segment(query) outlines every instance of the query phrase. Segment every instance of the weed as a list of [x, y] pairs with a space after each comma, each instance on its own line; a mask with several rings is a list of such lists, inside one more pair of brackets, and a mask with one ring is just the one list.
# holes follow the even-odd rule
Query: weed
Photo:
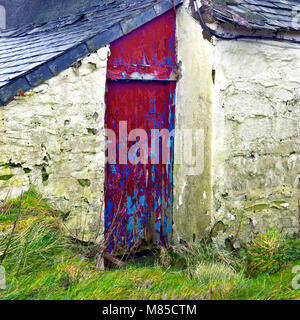
[[233, 269], [239, 271], [244, 268], [244, 259], [241, 257], [229, 251], [222, 248], [219, 248], [209, 241], [209, 239], [204, 239], [200, 241], [201, 242], [182, 245], [183, 244], [173, 246], [172, 250], [173, 264], [174, 266], [178, 266], [178, 262], [182, 264], [182, 268], [187, 270], [189, 274], [192, 278], [198, 266], [205, 262], [206, 263], [220, 263]]
[[40, 220], [32, 221], [32, 224], [23, 230], [13, 234], [12, 237], [4, 237], [0, 239], [0, 252], [4, 252], [5, 248], [7, 248], [7, 241], [10, 241], [8, 249], [3, 262], [7, 269], [12, 271], [16, 271], [17, 273], [34, 272], [48, 265], [52, 265], [52, 257], [62, 253], [66, 246], [66, 241], [63, 236], [56, 227], [46, 221]]
[[196, 278], [200, 280], [205, 283], [208, 283], [212, 281], [221, 281], [225, 280], [236, 281], [240, 279], [241, 277], [241, 273], [239, 273], [229, 266], [221, 263], [205, 262], [201, 262], [196, 268], [194, 273]]
[[271, 230], [255, 238], [248, 252], [248, 256], [247, 275], [252, 276], [262, 273], [272, 274], [280, 270], [285, 262], [286, 247], [284, 245], [284, 234], [276, 230]]
[[285, 250], [285, 258], [287, 262], [300, 260], [300, 240], [298, 239], [294, 239], [287, 237], [286, 237], [284, 242]]

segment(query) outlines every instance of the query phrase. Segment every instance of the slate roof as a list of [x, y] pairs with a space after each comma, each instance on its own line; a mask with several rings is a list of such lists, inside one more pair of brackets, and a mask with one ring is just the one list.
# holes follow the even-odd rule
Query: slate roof
[[[23, 27], [16, 29], [5, 30], [0, 32], [0, 106], [6, 104], [17, 95], [21, 93], [21, 89], [25, 92], [66, 69], [79, 59], [84, 57], [97, 50], [101, 47], [119, 38], [173, 8], [172, 0], [120, 0], [93, 7], [83, 12], [43, 24]], [[173, 0], [175, 5], [181, 4], [182, 0]]]
[[100, 1], [103, 4], [114, 2], [116, 0], [0, 0], [0, 5], [4, 6], [6, 10], [6, 24], [7, 28], [15, 28], [31, 24], [39, 24], [51, 21], [83, 11], [93, 6], [98, 6]]
[[300, 16], [296, 17], [300, 12], [300, 0], [202, 0], [203, 7], [205, 12], [211, 15], [220, 22], [233, 24], [251, 29], [255, 29], [277, 31], [296, 30], [300, 30]]

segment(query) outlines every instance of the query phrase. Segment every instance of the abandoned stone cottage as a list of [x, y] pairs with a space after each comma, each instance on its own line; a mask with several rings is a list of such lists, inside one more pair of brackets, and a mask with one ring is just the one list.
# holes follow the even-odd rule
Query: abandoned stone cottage
[[[208, 233], [219, 243], [229, 242], [236, 247], [250, 240], [259, 232], [275, 227], [294, 233], [298, 230], [298, 202], [300, 186], [300, 143], [299, 139], [300, 101], [300, 32], [298, 2], [290, 0], [231, 0], [182, 1], [178, 0], [137, 0], [133, 1], [108, 1], [83, 12], [43, 24], [0, 31], [0, 170], [0, 199], [4, 200], [9, 190], [12, 197], [16, 197], [33, 186], [58, 209], [65, 213], [65, 226], [69, 232], [86, 241], [111, 228], [118, 219], [118, 230], [111, 233], [110, 249], [114, 250], [121, 245], [132, 246], [136, 240], [143, 240], [149, 244], [167, 245], [172, 241], [195, 241]], [[159, 142], [160, 136], [168, 151], [165, 163]]]

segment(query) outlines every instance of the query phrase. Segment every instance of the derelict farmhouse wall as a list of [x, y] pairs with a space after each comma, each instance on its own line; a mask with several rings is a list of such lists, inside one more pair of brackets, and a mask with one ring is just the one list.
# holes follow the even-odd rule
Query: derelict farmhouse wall
[[[212, 150], [212, 119], [213, 85], [212, 73], [213, 61], [213, 47], [211, 43], [203, 39], [200, 23], [191, 16], [188, 1], [177, 10], [177, 62], [180, 69], [180, 77], [177, 84], [175, 110], [176, 114], [175, 133], [176, 131], [175, 142], [174, 195], [174, 240], [195, 241], [207, 234], [210, 226], [212, 199], [212, 177], [211, 172]], [[186, 133], [189, 138], [183, 137]]]
[[[195, 142], [192, 157], [196, 156], [197, 161], [201, 164], [201, 170], [191, 171], [187, 163], [183, 161], [183, 165], [176, 166], [176, 158], [183, 157], [187, 153], [179, 139], [175, 140], [174, 215], [174, 237], [190, 241], [197, 239], [209, 234], [219, 244], [229, 243], [234, 247], [245, 245], [259, 233], [272, 228], [284, 229], [290, 233], [298, 232], [298, 200], [300, 196], [300, 143], [299, 134], [300, 112], [300, 47], [285, 42], [233, 41], [224, 41], [203, 36], [203, 31], [187, 0], [177, 13], [178, 62], [181, 69], [181, 76], [177, 84], [176, 117], [176, 130], [184, 129], [192, 129], [194, 133], [201, 132]], [[216, 24], [209, 27], [215, 28]]]
[[75, 66], [68, 69], [34, 89], [0, 109], [0, 201], [6, 198], [8, 190], [11, 197], [19, 197], [22, 191], [27, 191], [31, 186], [35, 186], [44, 197], [58, 209], [69, 215], [66, 225], [70, 232], [81, 239], [86, 240], [94, 236], [94, 232], [103, 227], [102, 219], [104, 191], [105, 139], [104, 124], [105, 102], [104, 103], [107, 61], [110, 48], [104, 47], [83, 60]]
[[215, 76], [213, 118], [213, 198], [212, 225], [216, 238], [223, 242], [226, 238], [234, 241], [234, 246], [242, 245], [237, 239], [242, 239], [247, 242], [259, 233], [275, 227], [293, 233], [298, 231], [298, 200], [300, 196], [300, 143], [299, 134], [300, 112], [300, 48], [284, 42], [277, 43], [273, 42], [217, 41], [215, 47], [215, 56], [214, 60]]

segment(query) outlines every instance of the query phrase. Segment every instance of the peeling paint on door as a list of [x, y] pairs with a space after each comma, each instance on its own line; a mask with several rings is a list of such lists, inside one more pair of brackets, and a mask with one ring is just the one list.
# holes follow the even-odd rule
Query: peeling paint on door
[[[106, 128], [114, 131], [116, 138], [116, 164], [108, 163], [106, 167], [106, 197], [105, 220], [106, 234], [109, 239], [109, 251], [117, 252], [132, 248], [144, 242], [150, 246], [155, 244], [169, 246], [172, 237], [173, 183], [173, 162], [174, 140], [172, 136], [175, 120], [175, 105], [176, 71], [175, 14], [172, 10], [119, 40], [111, 44], [111, 55], [108, 64], [106, 102], [107, 106], [106, 115]], [[169, 161], [163, 162], [163, 138], [159, 151], [159, 161], [154, 161], [154, 155], [151, 148], [162, 129], [166, 129], [171, 133], [169, 155]], [[136, 145], [140, 146], [137, 154], [139, 159], [144, 158], [138, 163], [133, 165], [130, 151]], [[137, 136], [135, 140], [131, 137], [134, 129], [142, 129], [145, 133], [145, 137]]]

